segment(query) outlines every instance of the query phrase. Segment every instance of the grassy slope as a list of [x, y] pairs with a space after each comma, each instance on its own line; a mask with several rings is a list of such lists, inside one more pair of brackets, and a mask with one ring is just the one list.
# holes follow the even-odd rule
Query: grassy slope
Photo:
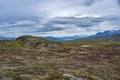
[[[2, 80], [3, 78], [15, 80], [21, 80], [25, 79], [26, 80], [62, 80], [62, 74], [71, 74], [77, 77], [85, 77], [89, 79], [90, 80], [96, 80], [100, 79], [109, 80], [119, 80], [120, 78], [119, 73], [120, 75], [120, 53], [119, 55], [120, 49], [120, 42], [110, 42], [112, 43], [104, 42], [62, 42], [63, 46], [58, 48], [51, 48], [45, 47], [40, 49], [36, 49], [31, 47], [24, 47], [22, 43], [17, 41], [6, 41], [5, 44], [6, 42], [5, 46], [1, 46], [0, 49], [0, 79]], [[81, 49], [81, 48], [82, 45], [87, 45], [92, 46], [87, 48]]]

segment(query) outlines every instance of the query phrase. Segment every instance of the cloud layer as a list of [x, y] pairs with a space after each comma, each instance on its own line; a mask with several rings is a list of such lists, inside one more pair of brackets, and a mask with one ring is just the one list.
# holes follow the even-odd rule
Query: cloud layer
[[86, 36], [94, 34], [98, 32], [107, 30], [120, 29], [120, 4], [120, 0], [76, 0], [72, 1], [68, 0], [11, 0], [13, 1], [5, 0], [0, 0], [0, 35], [13, 36], [27, 35], [44, 36], [54, 36], [58, 37], [69, 36], [79, 35], [80, 36]]

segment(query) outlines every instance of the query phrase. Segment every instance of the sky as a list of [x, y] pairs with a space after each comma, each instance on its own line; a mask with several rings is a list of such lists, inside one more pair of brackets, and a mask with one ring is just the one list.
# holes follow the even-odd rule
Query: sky
[[108, 30], [120, 30], [120, 0], [0, 0], [0, 35], [15, 37], [23, 35], [43, 36], [63, 37], [68, 36], [80, 36], [82, 37], [96, 34], [98, 32], [102, 32]]

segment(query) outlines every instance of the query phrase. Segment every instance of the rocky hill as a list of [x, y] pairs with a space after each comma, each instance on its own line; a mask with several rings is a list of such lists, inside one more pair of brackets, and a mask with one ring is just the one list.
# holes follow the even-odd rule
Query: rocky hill
[[40, 48], [43, 47], [56, 47], [60, 46], [60, 43], [58, 42], [51, 41], [41, 37], [38, 37], [26, 35], [27, 36], [21, 36], [16, 39], [16, 40], [21, 42], [25, 45], [23, 46], [32, 47]]
[[56, 42], [45, 39], [41, 37], [37, 37], [28, 35], [24, 36], [21, 36], [17, 38], [15, 39], [17, 40], [1, 40], [0, 42], [0, 46], [11, 47], [27, 47], [40, 48], [46, 48], [44, 47], [48, 48], [46, 47], [56, 48], [61, 47], [61, 43], [60, 42]]

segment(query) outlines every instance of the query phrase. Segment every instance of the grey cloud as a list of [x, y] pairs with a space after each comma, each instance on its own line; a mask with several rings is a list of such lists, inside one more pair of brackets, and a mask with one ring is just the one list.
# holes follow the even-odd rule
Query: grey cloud
[[19, 27], [23, 28], [28, 27], [32, 27], [38, 24], [38, 23], [34, 21], [24, 20], [22, 21], [18, 21], [14, 23], [4, 23], [3, 26], [1, 22], [1, 28], [4, 27], [2, 28], [6, 28]]
[[[118, 24], [119, 26], [118, 19], [120, 19], [120, 18], [114, 16], [112, 17], [84, 17], [80, 18], [72, 17], [58, 17], [54, 18], [43, 24], [42, 25], [43, 27], [36, 30], [35, 32], [46, 32], [57, 31], [61, 31], [69, 29], [72, 29], [75, 25], [75, 27], [82, 28], [88, 28], [86, 27], [90, 28], [94, 26], [96, 26], [96, 27], [100, 25], [101, 23], [105, 22], [116, 23], [111, 25], [117, 26]], [[72, 25], [73, 27], [71, 27]]]
[[92, 6], [90, 5], [94, 4], [95, 0], [85, 0], [85, 2], [83, 4], [87, 6]]
[[40, 25], [44, 26], [40, 28], [35, 31], [36, 32], [47, 32], [56, 31], [60, 31], [66, 29], [63, 27], [59, 27], [59, 25], [54, 25], [58, 23], [54, 22], [50, 21], [51, 22], [48, 22]]
[[33, 32], [48, 32], [55, 31], [59, 31], [64, 30], [64, 28], [54, 27], [53, 27], [47, 26], [49, 27], [44, 27], [39, 29]]
[[[111, 28], [109, 29], [114, 29], [114, 27], [117, 27], [117, 29], [120, 29], [120, 5], [120, 0], [11, 0], [13, 1], [7, 0], [0, 0], [0, 34], [6, 34], [17, 35], [15, 36], [22, 34], [40, 34], [51, 33], [51, 35], [55, 35], [54, 32], [61, 34], [61, 33], [58, 32], [63, 32], [63, 34], [67, 35], [71, 34], [66, 32], [69, 31], [74, 31], [72, 34], [74, 33], [76, 34], [80, 34], [76, 32], [81, 32], [81, 34], [83, 34], [88, 32], [91, 31], [91, 33], [90, 34], [96, 31], [105, 30]], [[119, 3], [119, 7], [118, 5]]]
[[59, 18], [60, 17], [53, 19], [47, 23], [45, 24], [44, 25], [48, 24], [47, 25], [57, 24], [68, 25], [73, 24], [79, 27], [88, 27], [99, 24], [100, 23], [104, 21], [104, 19], [102, 18], [86, 17], [81, 18], [71, 17], [61, 17]]
[[[104, 15], [100, 12], [103, 12], [106, 16], [106, 14], [110, 14], [116, 13], [117, 15], [117, 11], [115, 10], [115, 11], [113, 10], [115, 9], [119, 8], [117, 7], [119, 6], [115, 5], [116, 3], [120, 3], [120, 1], [118, 0], [118, 2], [115, 0], [110, 0], [112, 1], [106, 0], [11, 0], [13, 1], [5, 0], [0, 0], [0, 17], [5, 16], [3, 17], [8, 16], [6, 17], [11, 16], [24, 16], [24, 17], [29, 15], [30, 16], [41, 16], [45, 17], [58, 16], [73, 16], [75, 14], [83, 14], [83, 15], [87, 13], [88, 14], [93, 15]], [[109, 8], [112, 9], [112, 10], [108, 10], [110, 11], [108, 13], [105, 11], [109, 9]], [[99, 14], [96, 11], [96, 10], [100, 10]], [[111, 6], [111, 4], [114, 4], [114, 5]], [[90, 13], [92, 12], [93, 14]], [[110, 5], [111, 7], [109, 7]], [[113, 9], [111, 8], [114, 8], [114, 9]]]
[[118, 4], [120, 7], [120, 0], [118, 0]]
[[31, 21], [25, 20], [21, 21], [17, 21], [13, 23], [8, 23], [4, 24], [6, 23], [0, 25], [1, 26], [0, 29], [1, 33], [3, 30], [3, 32], [7, 31], [11, 31], [25, 33], [34, 33], [32, 32], [36, 33], [34, 32], [38, 33], [43, 32], [41, 33], [47, 32], [58, 31], [62, 31], [74, 29], [76, 26], [76, 28], [80, 28], [85, 29], [90, 28], [94, 26], [95, 27], [96, 25], [96, 27], [100, 25], [102, 23], [107, 21], [108, 22], [112, 25], [117, 26], [119, 26], [120, 25], [119, 20], [120, 22], [120, 17], [116, 16], [104, 16], [102, 17], [83, 17], [79, 18], [75, 17], [57, 17], [53, 18], [48, 21], [44, 23], [39, 23], [39, 21], [33, 21], [35, 20]]
[[[120, 18], [117, 16], [110, 16], [112, 17], [108, 16], [104, 17], [105, 16], [101, 17], [84, 17], [80, 18], [72, 17], [56, 17], [56, 18], [49, 21], [43, 24], [44, 27], [40, 30], [39, 31], [47, 32], [48, 31], [58, 31], [70, 29], [72, 27], [68, 27], [72, 25], [73, 26], [75, 26], [79, 28], [85, 28], [89, 27], [89, 28], [94, 26], [98, 27], [97, 26], [104, 22], [108, 22], [112, 25], [115, 26], [120, 25], [119, 22]], [[64, 27], [55, 26], [54, 24], [63, 26]], [[113, 24], [114, 23], [116, 24]]]

